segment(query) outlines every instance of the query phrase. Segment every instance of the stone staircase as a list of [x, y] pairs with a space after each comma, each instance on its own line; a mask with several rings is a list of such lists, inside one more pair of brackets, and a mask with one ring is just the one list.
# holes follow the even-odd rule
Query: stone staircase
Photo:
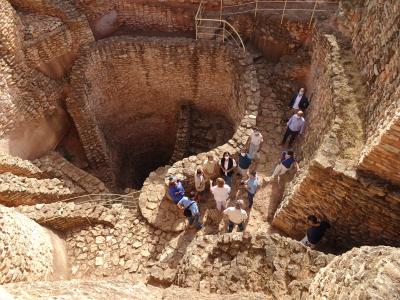
[[186, 156], [189, 143], [190, 131], [190, 122], [191, 108], [189, 104], [182, 104], [177, 123], [178, 125], [174, 150], [169, 162], [171, 165], [176, 162], [182, 159]]

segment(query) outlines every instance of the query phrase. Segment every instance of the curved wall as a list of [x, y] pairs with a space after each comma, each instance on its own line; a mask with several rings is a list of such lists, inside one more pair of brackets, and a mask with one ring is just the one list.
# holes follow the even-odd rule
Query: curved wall
[[71, 76], [72, 95], [67, 101], [68, 109], [76, 124], [87, 155], [92, 166], [97, 168], [110, 167], [114, 174], [118, 174], [123, 166], [129, 161], [147, 160], [151, 166], [147, 167], [150, 171], [160, 165], [166, 164], [173, 150], [177, 126], [177, 119], [181, 103], [191, 103], [194, 109], [210, 113], [220, 112], [236, 128], [240, 123], [245, 110], [245, 98], [239, 99], [239, 75], [234, 61], [235, 57], [229, 48], [209, 43], [195, 43], [188, 39], [135, 38], [119, 37], [100, 41], [91, 47], [75, 64]]

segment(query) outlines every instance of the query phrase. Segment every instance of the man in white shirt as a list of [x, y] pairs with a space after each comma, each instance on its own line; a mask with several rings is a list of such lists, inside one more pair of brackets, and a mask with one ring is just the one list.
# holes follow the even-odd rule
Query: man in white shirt
[[248, 154], [251, 159], [252, 159], [256, 158], [254, 157], [255, 155], [259, 150], [263, 141], [263, 137], [258, 128], [254, 128], [252, 133], [249, 137], [249, 138], [247, 142], [249, 149], [248, 147]]
[[304, 131], [305, 121], [303, 117], [303, 113], [302, 111], [298, 111], [297, 113], [292, 116], [289, 120], [287, 124], [287, 128], [282, 141], [281, 146], [285, 146], [287, 138], [290, 136], [289, 143], [289, 147], [291, 147], [295, 139], [299, 134], [302, 135]]
[[223, 213], [228, 217], [228, 232], [231, 233], [235, 225], [237, 225], [239, 231], [243, 231], [244, 229], [244, 223], [248, 216], [246, 212], [242, 207], [244, 206], [243, 200], [237, 200], [235, 207], [230, 207], [226, 209], [225, 209]]

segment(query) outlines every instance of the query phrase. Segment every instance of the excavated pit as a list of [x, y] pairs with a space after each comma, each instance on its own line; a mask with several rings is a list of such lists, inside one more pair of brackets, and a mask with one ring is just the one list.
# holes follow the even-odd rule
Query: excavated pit
[[[193, 44], [191, 40], [185, 39], [119, 37], [103, 40], [88, 50], [85, 55], [74, 66], [72, 73], [73, 96], [68, 102], [68, 108], [77, 127], [85, 151], [90, 163], [98, 168], [110, 168], [117, 185], [122, 188], [129, 187], [140, 188], [150, 172], [161, 166], [168, 164], [174, 155], [174, 162], [187, 156], [210, 150], [227, 142], [233, 135], [245, 112], [245, 102], [239, 95], [238, 64], [232, 49], [209, 44]], [[101, 167], [101, 161], [108, 161], [108, 165]]]

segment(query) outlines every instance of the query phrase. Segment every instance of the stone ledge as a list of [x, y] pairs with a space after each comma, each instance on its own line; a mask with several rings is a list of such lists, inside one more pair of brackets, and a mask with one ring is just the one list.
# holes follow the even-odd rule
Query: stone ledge
[[80, 204], [76, 204], [72, 202], [55, 202], [57, 203], [45, 204], [37, 204], [33, 206], [20, 206], [15, 209], [42, 225], [61, 232], [65, 232], [75, 228], [90, 226], [94, 226], [100, 224], [113, 227], [116, 222], [116, 216], [117, 212], [111, 208], [108, 208], [102, 205], [93, 203]]

